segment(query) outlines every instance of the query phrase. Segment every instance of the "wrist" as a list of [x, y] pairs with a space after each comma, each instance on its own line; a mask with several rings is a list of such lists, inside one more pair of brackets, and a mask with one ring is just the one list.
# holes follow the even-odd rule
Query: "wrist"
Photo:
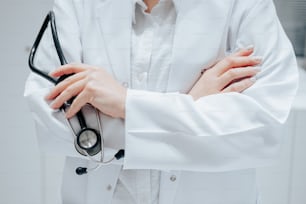
[[119, 117], [123, 119], [125, 119], [126, 102], [127, 93], [127, 89], [125, 87], [123, 90], [120, 98], [121, 98], [119, 105], [119, 109], [120, 115]]
[[188, 95], [192, 96], [192, 97], [195, 102], [198, 98], [198, 95], [192, 90], [188, 92]]

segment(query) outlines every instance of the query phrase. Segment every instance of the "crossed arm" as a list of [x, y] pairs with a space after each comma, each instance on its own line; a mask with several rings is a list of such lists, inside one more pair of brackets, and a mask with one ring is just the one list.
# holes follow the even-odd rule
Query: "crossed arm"
[[[161, 93], [124, 88], [103, 69], [86, 65], [79, 65], [71, 64], [57, 69], [51, 75], [58, 76], [68, 73], [76, 73], [57, 86], [47, 95], [47, 99], [54, 100], [52, 105], [55, 109], [72, 96], [77, 96], [66, 116], [71, 117], [84, 103], [90, 103], [98, 108], [104, 114], [117, 118], [126, 118], [123, 125], [121, 120], [105, 118], [105, 121], [111, 122], [118, 127], [117, 137], [124, 135], [124, 145], [126, 152], [124, 163], [124, 169], [154, 169], [204, 171], [219, 171], [257, 167], [271, 164], [277, 156], [282, 139], [282, 124], [286, 121], [297, 86], [298, 78], [294, 53], [291, 46], [278, 21], [272, 1], [263, 0], [255, 1], [239, 27], [235, 23], [240, 21], [243, 14], [239, 13], [233, 17], [230, 29], [229, 48], [234, 49], [250, 44], [256, 45], [256, 50], [250, 49], [245, 49], [222, 60], [212, 67], [204, 72], [188, 93]], [[75, 151], [72, 138], [63, 121], [63, 115], [51, 110], [47, 102], [41, 98], [49, 92], [50, 87], [46, 82], [31, 74], [27, 82], [25, 94], [36, 122], [39, 142], [43, 150], [68, 156], [82, 157]], [[56, 0], [55, 10], [58, 17], [67, 20], [58, 22], [67, 25], [68, 20], [71, 27], [63, 26], [61, 32], [67, 37], [63, 42], [63, 47], [70, 56], [68, 61], [80, 61], [82, 49], [79, 32], [70, 33], [79, 29], [73, 9], [61, 9], [71, 7], [71, 2]], [[47, 50], [42, 54], [40, 61], [45, 63], [52, 58]], [[261, 68], [258, 81], [254, 84], [253, 78], [259, 70], [255, 67], [260, 64]], [[264, 57], [261, 64], [259, 58], [251, 57], [255, 54]], [[105, 136], [112, 138], [113, 134], [105, 132]], [[48, 40], [44, 46], [48, 47]], [[113, 148], [112, 143], [108, 147]]]
[[[55, 86], [45, 98], [49, 100], [54, 100], [51, 104], [52, 109], [57, 109], [61, 107], [64, 102], [75, 96], [76, 97], [68, 111], [66, 117], [70, 118], [74, 115], [87, 103], [91, 104], [105, 114], [115, 118], [125, 118], [125, 106], [127, 89], [119, 83], [108, 73], [104, 69], [83, 64], [68, 64], [57, 69], [50, 74], [54, 77], [59, 77], [66, 74], [75, 74]], [[235, 53], [218, 62], [211, 68], [203, 72], [201, 76], [188, 93], [195, 100], [205, 96], [221, 93], [232, 92], [241, 92], [253, 85], [256, 79], [255, 76], [260, 70], [258, 66], [261, 62], [261, 57], [251, 56], [254, 51], [254, 47], [250, 46]]]

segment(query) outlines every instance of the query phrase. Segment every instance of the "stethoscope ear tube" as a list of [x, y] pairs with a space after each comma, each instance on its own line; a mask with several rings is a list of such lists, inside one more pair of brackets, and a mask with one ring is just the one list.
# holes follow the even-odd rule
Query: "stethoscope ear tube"
[[56, 82], [57, 80], [49, 76], [48, 73], [46, 73], [37, 68], [34, 64], [34, 61], [37, 50], [43, 36], [47, 28], [51, 18], [52, 14], [53, 14], [54, 17], [54, 13], [51, 11], [45, 18], [42, 26], [39, 32], [31, 49], [28, 62], [30, 69], [35, 73], [41, 76], [54, 84], [56, 84]]
[[53, 84], [57, 84], [72, 75], [66, 75], [62, 76], [58, 79], [55, 79], [51, 77], [48, 73], [44, 72], [37, 68], [34, 64], [35, 56], [40, 43], [47, 28], [50, 22], [51, 31], [52, 33], [52, 37], [56, 51], [60, 61], [60, 64], [63, 65], [67, 64], [67, 60], [65, 59], [63, 51], [60, 44], [57, 32], [57, 29], [55, 21], [55, 15], [53, 11], [50, 11], [46, 17], [45, 18], [42, 26], [31, 49], [28, 62], [29, 66], [33, 72], [34, 72], [53, 83]]
[[124, 149], [120, 149], [115, 155], [114, 157], [118, 160], [124, 157], [125, 153], [125, 150]]
[[[77, 167], [75, 171], [77, 175], [82, 175], [86, 174], [91, 171], [94, 171], [101, 167], [104, 164], [108, 164], [106, 163], [101, 163], [99, 164], [95, 167], [91, 169], [84, 167]], [[118, 161], [119, 160], [124, 157], [125, 150], [124, 149], [121, 149], [115, 154], [114, 159], [115, 157]], [[110, 160], [110, 161], [111, 162], [113, 159]]]
[[77, 175], [81, 175], [89, 173], [87, 172], [87, 168], [82, 167], [78, 167], [78, 169], [77, 167], [75, 171]]
[[[70, 127], [72, 133], [75, 137], [74, 144], [77, 151], [81, 154], [87, 157], [94, 162], [99, 163], [95, 168], [89, 169], [82, 167], [76, 168], [76, 172], [78, 176], [97, 169], [103, 165], [109, 164], [115, 159], [119, 160], [124, 157], [124, 150], [120, 149], [113, 157], [113, 158], [107, 161], [104, 161], [104, 143], [103, 139], [101, 123], [98, 111], [96, 110], [97, 119], [99, 126], [100, 134], [93, 129], [87, 127], [84, 115], [79, 111], [76, 115], [81, 128], [81, 130], [76, 134], [73, 129], [68, 119], [66, 120], [68, 127]], [[68, 77], [72, 75], [64, 75], [57, 79], [53, 78], [47, 73], [38, 68], [34, 65], [35, 57], [38, 48], [45, 32], [49, 24], [51, 29], [52, 37], [61, 66], [67, 64], [58, 36], [56, 25], [55, 16], [54, 12], [51, 10], [45, 18], [42, 26], [39, 32], [31, 49], [28, 62], [30, 69], [35, 73], [46, 79], [52, 83], [56, 85]], [[73, 97], [63, 105], [60, 109], [65, 113], [65, 108], [69, 106], [73, 102]], [[101, 156], [100, 161], [95, 160], [92, 156], [97, 154], [101, 151]]]
[[50, 20], [51, 29], [53, 41], [59, 58], [61, 66], [62, 65], [68, 64], [64, 56], [63, 50], [62, 50], [58, 36], [57, 31], [57, 29], [55, 21], [55, 15], [53, 11], [50, 11], [48, 15]]

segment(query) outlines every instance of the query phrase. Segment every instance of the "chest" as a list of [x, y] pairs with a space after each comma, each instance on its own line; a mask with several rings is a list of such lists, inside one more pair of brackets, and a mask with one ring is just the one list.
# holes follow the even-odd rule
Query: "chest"
[[[174, 27], [170, 57], [169, 58], [169, 68], [165, 91], [177, 91], [184, 93], [188, 91], [197, 80], [202, 69], [208, 68], [225, 55], [227, 40], [227, 32], [229, 25], [229, 18], [231, 10], [231, 0], [228, 0], [224, 2], [203, 0], [196, 8], [192, 2], [181, 1], [176, 5], [177, 15]], [[82, 33], [83, 59], [84, 63], [90, 64], [102, 67], [108, 70], [118, 81], [125, 82], [130, 82], [131, 72], [131, 58], [132, 54], [131, 50], [132, 30], [132, 11], [130, 3], [116, 0], [112, 1], [106, 1], [98, 5], [88, 5], [84, 12], [91, 15], [84, 15], [84, 19], [82, 23]], [[158, 81], [159, 74], [159, 69], [155, 69], [150, 72], [156, 76], [156, 82]]]

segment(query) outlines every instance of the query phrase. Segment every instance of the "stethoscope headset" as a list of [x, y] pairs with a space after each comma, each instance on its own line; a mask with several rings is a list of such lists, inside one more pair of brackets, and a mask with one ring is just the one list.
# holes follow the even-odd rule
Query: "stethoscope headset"
[[[110, 160], [104, 161], [104, 143], [102, 131], [102, 127], [99, 115], [99, 111], [93, 107], [95, 111], [99, 127], [99, 131], [96, 130], [87, 126], [85, 118], [81, 109], [76, 115], [81, 129], [76, 134], [70, 122], [70, 120], [66, 119], [66, 123], [74, 137], [74, 141], [75, 149], [81, 154], [88, 157], [89, 159], [97, 164], [94, 168], [90, 168], [80, 167], [76, 168], [76, 174], [80, 175], [85, 174], [90, 171], [94, 171], [103, 165], [109, 164], [115, 159], [119, 160], [124, 157], [124, 150], [120, 149]], [[55, 20], [55, 15], [53, 11], [50, 11], [46, 17], [35, 41], [30, 52], [29, 59], [29, 66], [32, 71], [47, 80], [56, 85], [72, 75], [63, 75], [57, 79], [53, 78], [43, 71], [35, 66], [34, 63], [35, 56], [41, 40], [49, 24], [50, 24], [52, 35], [53, 40], [59, 60], [61, 65], [67, 64], [64, 54], [59, 41]], [[73, 101], [73, 97], [63, 105], [60, 109], [63, 113], [70, 106]], [[100, 152], [100, 160], [97, 160], [92, 157]]]

